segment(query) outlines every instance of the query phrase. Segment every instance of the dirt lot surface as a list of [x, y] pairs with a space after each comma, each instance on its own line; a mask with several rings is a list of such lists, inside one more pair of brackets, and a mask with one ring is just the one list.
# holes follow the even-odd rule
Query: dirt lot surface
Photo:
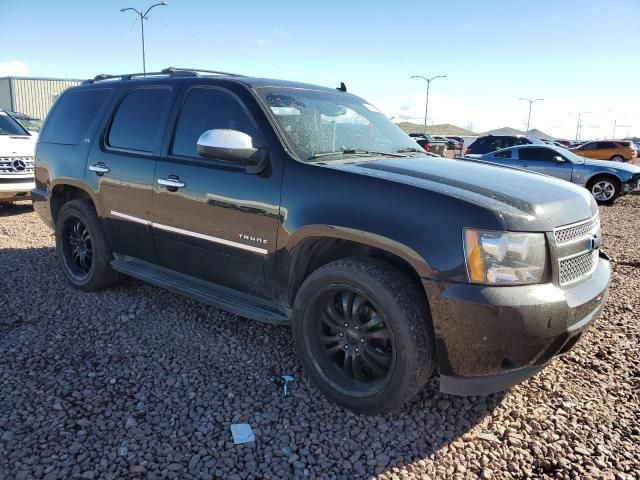
[[[640, 195], [631, 195], [602, 210], [606, 248], [613, 258], [614, 273], [609, 300], [603, 315], [570, 353], [559, 359], [534, 378], [504, 394], [481, 398], [458, 398], [427, 390], [412, 404], [390, 415], [369, 417], [356, 415], [331, 404], [308, 382], [295, 358], [288, 329], [259, 324], [130, 279], [119, 287], [98, 293], [81, 293], [67, 285], [55, 260], [52, 235], [27, 204], [0, 207], [0, 479], [60, 479], [173, 478], [188, 479], [305, 478], [342, 479], [365, 478], [570, 478], [639, 479], [640, 470]], [[256, 436], [256, 443], [234, 446], [230, 431], [231, 423], [250, 423]], [[297, 378], [286, 398], [278, 379], [286, 373]]]

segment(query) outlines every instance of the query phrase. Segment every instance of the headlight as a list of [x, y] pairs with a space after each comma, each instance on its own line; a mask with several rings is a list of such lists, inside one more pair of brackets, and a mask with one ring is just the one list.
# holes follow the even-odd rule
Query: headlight
[[480, 230], [464, 228], [465, 257], [469, 279], [472, 283], [491, 284], [534, 284], [542, 281], [547, 263], [547, 251], [544, 233], [519, 233], [496, 231]]

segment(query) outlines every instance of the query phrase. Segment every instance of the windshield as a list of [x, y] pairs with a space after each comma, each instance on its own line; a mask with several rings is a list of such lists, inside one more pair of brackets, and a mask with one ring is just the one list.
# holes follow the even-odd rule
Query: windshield
[[24, 136], [29, 134], [21, 125], [4, 111], [0, 111], [0, 135], [17, 135]]
[[335, 160], [350, 156], [392, 154], [396, 153], [423, 154], [419, 145], [373, 106], [358, 97], [342, 92], [332, 92], [309, 90], [297, 88], [285, 88], [268, 87], [255, 89], [273, 114], [288, 143], [301, 161], [312, 161], [322, 157], [322, 161]]
[[582, 157], [564, 148], [555, 146], [550, 146], [549, 148], [553, 149], [565, 158], [574, 163], [583, 163], [584, 159], [584, 157]]

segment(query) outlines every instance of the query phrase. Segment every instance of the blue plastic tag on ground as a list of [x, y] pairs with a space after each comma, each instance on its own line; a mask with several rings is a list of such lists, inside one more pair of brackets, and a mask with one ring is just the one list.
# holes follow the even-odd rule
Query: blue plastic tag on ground
[[248, 424], [231, 424], [231, 431], [234, 443], [235, 444], [242, 444], [246, 443], [255, 442], [255, 436], [250, 425]]

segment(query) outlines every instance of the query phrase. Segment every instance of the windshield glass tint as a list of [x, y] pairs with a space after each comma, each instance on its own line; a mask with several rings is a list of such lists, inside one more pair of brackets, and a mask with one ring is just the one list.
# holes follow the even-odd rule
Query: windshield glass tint
[[29, 135], [22, 126], [5, 112], [0, 111], [0, 135]]
[[584, 157], [579, 156], [568, 150], [560, 147], [558, 147], [552, 146], [554, 147], [550, 147], [563, 157], [574, 163], [581, 163], [584, 161]]
[[335, 157], [329, 156], [322, 159], [328, 161], [346, 156], [351, 152], [376, 152], [391, 153], [406, 149], [415, 149], [420, 151], [419, 145], [373, 106], [361, 99], [347, 93], [318, 91], [295, 88], [278, 88], [270, 87], [256, 89], [259, 95], [274, 115], [288, 142], [300, 160], [313, 160], [314, 156], [332, 152], [340, 152]]

